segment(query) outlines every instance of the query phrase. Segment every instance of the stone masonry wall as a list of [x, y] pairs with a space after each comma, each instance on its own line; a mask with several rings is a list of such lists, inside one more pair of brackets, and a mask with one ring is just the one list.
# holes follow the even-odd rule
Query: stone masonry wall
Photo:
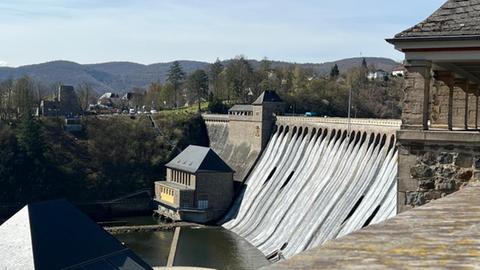
[[418, 206], [425, 204], [433, 200], [438, 199], [452, 193], [464, 187], [468, 182], [480, 180], [480, 147], [474, 147], [455, 145], [428, 145], [400, 142], [399, 147], [399, 212]]
[[[431, 113], [430, 117], [432, 127], [437, 127], [446, 128], [448, 120], [448, 98], [449, 88], [445, 84], [440, 81], [432, 82], [431, 93]], [[464, 128], [465, 110], [465, 92], [461, 88], [455, 87], [454, 89], [453, 112], [452, 110], [453, 124], [454, 128]], [[469, 128], [475, 128], [476, 112], [476, 99], [473, 94], [469, 94], [468, 120]]]

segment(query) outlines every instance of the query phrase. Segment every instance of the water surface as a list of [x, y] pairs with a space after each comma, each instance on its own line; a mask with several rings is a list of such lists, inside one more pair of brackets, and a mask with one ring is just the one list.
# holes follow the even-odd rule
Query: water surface
[[[267, 265], [268, 262], [260, 251], [243, 239], [232, 233], [224, 229], [216, 227], [208, 227], [204, 228], [182, 228], [180, 234], [174, 266], [191, 266], [230, 270], [255, 269]], [[163, 231], [159, 232], [137, 233], [124, 234], [116, 236], [119, 240], [123, 242], [148, 263], [153, 266], [165, 266], [166, 264], [173, 235], [173, 231]]]

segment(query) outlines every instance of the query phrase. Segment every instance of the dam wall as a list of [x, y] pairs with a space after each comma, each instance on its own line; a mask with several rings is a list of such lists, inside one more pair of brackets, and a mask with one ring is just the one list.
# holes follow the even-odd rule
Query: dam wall
[[400, 120], [352, 119], [349, 125], [347, 119], [336, 118], [277, 117], [275, 130], [265, 150], [245, 182], [246, 186], [225, 218], [223, 226], [243, 237], [258, 248], [268, 257], [288, 258], [304, 250], [318, 246], [329, 240], [348, 234], [370, 224], [376, 224], [397, 214], [397, 153], [395, 132], [400, 128]]
[[255, 130], [254, 122], [244, 121], [238, 121], [232, 125], [228, 115], [219, 115], [205, 114], [203, 117], [206, 125], [210, 143], [210, 147], [233, 169], [235, 170], [234, 179], [238, 183], [243, 182], [249, 172], [258, 158], [258, 157], [261, 152], [261, 143], [259, 139], [255, 134]]

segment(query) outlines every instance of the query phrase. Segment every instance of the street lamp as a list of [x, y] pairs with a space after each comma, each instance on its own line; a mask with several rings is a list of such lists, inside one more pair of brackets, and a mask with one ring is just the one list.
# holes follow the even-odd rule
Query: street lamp
[[352, 87], [350, 87], [349, 93], [348, 110], [348, 135], [347, 133], [348, 139], [350, 139], [351, 127], [351, 110], [352, 94]]

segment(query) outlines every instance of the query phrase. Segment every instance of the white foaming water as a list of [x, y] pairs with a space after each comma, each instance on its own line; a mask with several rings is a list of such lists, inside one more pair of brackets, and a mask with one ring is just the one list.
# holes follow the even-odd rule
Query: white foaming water
[[354, 132], [348, 137], [346, 131], [321, 129], [311, 130], [300, 128], [289, 129], [281, 127], [273, 136], [259, 161], [247, 180], [245, 188], [226, 217], [223, 226], [243, 237], [256, 246], [266, 255], [279, 252], [286, 258], [290, 257], [302, 251], [322, 244], [329, 240], [348, 234], [365, 226], [381, 222], [396, 215], [396, 196], [397, 152], [394, 135]]

